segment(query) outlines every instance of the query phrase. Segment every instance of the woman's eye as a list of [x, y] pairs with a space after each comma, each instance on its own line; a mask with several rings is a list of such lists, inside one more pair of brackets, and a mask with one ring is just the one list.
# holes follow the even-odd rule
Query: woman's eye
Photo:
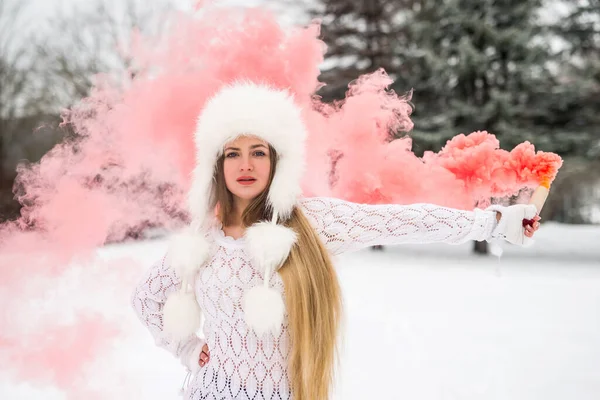
[[237, 153], [233, 152], [231, 152], [227, 154], [226, 157], [227, 158], [233, 158], [237, 156]]
[[261, 150], [257, 151], [254, 154], [255, 156], [260, 157], [266, 156], [266, 153], [263, 151], [259, 151]]

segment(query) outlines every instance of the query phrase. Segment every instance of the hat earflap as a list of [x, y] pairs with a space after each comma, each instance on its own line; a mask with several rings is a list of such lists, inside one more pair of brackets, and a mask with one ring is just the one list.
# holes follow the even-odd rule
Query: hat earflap
[[251, 288], [244, 296], [243, 305], [246, 323], [260, 336], [269, 331], [278, 334], [284, 321], [285, 307], [281, 294], [275, 289], [268, 286], [272, 274], [278, 270], [288, 257], [292, 247], [296, 243], [297, 235], [292, 229], [277, 224], [277, 212], [274, 213], [272, 222], [262, 222], [254, 224], [246, 230], [245, 236], [249, 253], [256, 266], [264, 274], [264, 283]]

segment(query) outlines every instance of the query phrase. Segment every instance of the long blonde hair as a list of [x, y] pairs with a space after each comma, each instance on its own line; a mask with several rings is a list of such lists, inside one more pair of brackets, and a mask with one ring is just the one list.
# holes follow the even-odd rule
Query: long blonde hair
[[[335, 367], [339, 362], [339, 331], [341, 326], [343, 305], [338, 279], [327, 250], [301, 210], [296, 206], [290, 217], [284, 224], [296, 232], [298, 238], [287, 259], [278, 271], [285, 286], [286, 308], [288, 315], [291, 349], [288, 365], [288, 375], [295, 400], [325, 400], [329, 398], [334, 378]], [[273, 147], [269, 145], [271, 170], [267, 187], [259, 196], [252, 201], [242, 214], [242, 224], [247, 227], [258, 221], [271, 219], [271, 211], [267, 206], [267, 197], [276, 168], [277, 154]], [[233, 196], [226, 187], [223, 169], [224, 156], [220, 156], [216, 166], [215, 173], [216, 190], [215, 196], [218, 206], [218, 215], [224, 227], [232, 222]]]

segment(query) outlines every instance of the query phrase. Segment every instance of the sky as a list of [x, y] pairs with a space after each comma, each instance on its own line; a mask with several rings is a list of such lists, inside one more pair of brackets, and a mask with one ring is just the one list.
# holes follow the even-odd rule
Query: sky
[[[30, 3], [30, 7], [32, 14], [40, 17], [46, 17], [59, 10], [67, 10], [72, 7], [84, 7], [93, 5], [96, 1], [84, 0], [28, 0]], [[239, 6], [246, 7], [265, 6], [275, 11], [280, 14], [283, 22], [291, 22], [296, 20], [297, 15], [289, 12], [294, 9], [289, 6], [282, 5], [282, 2], [263, 0], [216, 0], [217, 3], [224, 6]], [[191, 10], [197, 0], [151, 0], [147, 1], [133, 0], [143, 5], [147, 8], [149, 4], [156, 6], [168, 3], [174, 5], [177, 9], [184, 10]], [[123, 2], [117, 0], [102, 0], [116, 8]], [[10, 1], [22, 1], [20, 0], [7, 0]]]
[[[116, 17], [122, 19], [123, 1], [115, 0], [3, 0], [9, 7], [19, 5], [23, 6], [20, 27], [21, 37], [26, 41], [30, 35], [40, 35], [51, 41], [61, 40], [60, 36], [54, 34], [53, 17], [65, 16], [76, 10], [82, 10], [91, 9], [100, 3], [107, 4]], [[308, 19], [303, 13], [301, 4], [315, 0], [186, 0], [126, 0], [136, 3], [146, 16], [152, 8], [160, 9], [167, 5], [172, 6], [177, 10], [184, 11], [192, 11], [198, 2], [209, 3], [214, 3], [221, 6], [232, 7], [265, 7], [273, 11], [281, 25], [288, 26], [306, 23]]]

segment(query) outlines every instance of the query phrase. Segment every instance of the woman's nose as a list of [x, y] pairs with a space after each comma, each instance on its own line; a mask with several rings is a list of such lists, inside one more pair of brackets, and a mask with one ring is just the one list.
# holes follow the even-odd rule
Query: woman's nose
[[253, 168], [251, 160], [249, 157], [243, 157], [240, 165], [240, 169], [245, 171], [246, 170], [252, 170]]

